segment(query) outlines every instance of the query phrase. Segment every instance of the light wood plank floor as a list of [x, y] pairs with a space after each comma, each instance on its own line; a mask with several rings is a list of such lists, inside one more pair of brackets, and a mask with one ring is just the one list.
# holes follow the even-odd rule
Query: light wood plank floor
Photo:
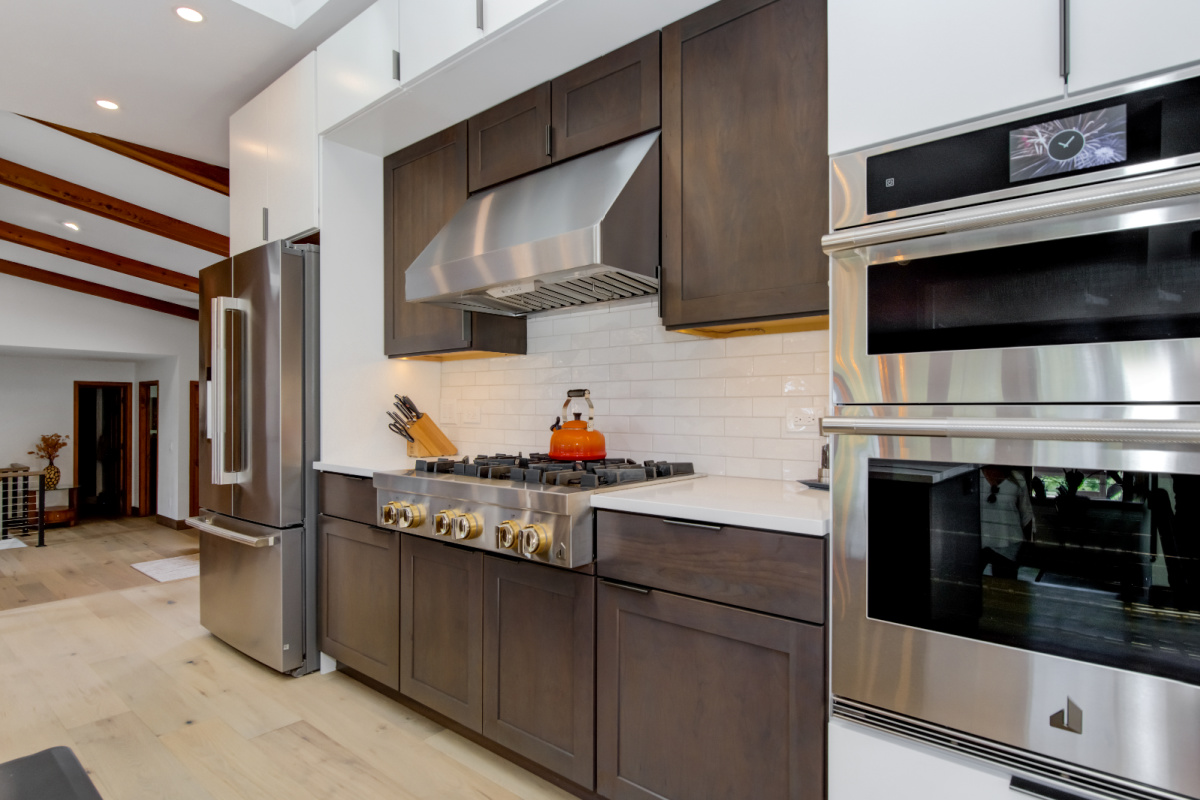
[[131, 568], [130, 564], [184, 555], [198, 552], [198, 540], [191, 530], [178, 531], [156, 524], [153, 517], [90, 521], [73, 527], [47, 528], [45, 534], [46, 547], [36, 548], [36, 533], [18, 538], [26, 547], [0, 550], [0, 610], [25, 606], [157, 583], [139, 571]]
[[278, 675], [218, 641], [199, 626], [198, 578], [98, 593], [0, 612], [0, 762], [60, 744], [73, 748], [106, 800], [329, 798], [424, 800], [489, 799], [569, 800], [570, 795], [339, 673], [292, 678]]

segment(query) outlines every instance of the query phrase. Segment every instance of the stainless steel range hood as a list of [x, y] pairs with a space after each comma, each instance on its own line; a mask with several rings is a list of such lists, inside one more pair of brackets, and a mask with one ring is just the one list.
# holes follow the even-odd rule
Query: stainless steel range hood
[[658, 293], [660, 166], [658, 132], [653, 132], [473, 195], [406, 271], [406, 299], [466, 310], [517, 316], [537, 311]]

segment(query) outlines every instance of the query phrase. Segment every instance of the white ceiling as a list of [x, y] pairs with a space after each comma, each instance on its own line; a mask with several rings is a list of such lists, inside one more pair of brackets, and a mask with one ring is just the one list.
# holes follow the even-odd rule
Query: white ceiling
[[[223, 166], [228, 166], [228, 117], [321, 42], [371, 4], [372, 0], [329, 0], [294, 29], [232, 0], [1, 0], [0, 29], [6, 33], [0, 55], [0, 109], [95, 132]], [[206, 20], [197, 24], [184, 22], [173, 11], [182, 4], [203, 12]], [[122, 106], [116, 111], [105, 111], [94, 104], [100, 98], [110, 99]], [[293, 1], [287, 5], [312, 6], [311, 0]]]

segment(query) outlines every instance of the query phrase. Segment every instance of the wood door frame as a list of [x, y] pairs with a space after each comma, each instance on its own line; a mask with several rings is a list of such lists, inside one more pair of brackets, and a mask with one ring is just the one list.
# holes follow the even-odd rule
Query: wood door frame
[[[155, 498], [155, 512], [150, 512], [150, 503], [146, 501], [149, 495], [150, 472], [149, 468], [150, 454], [149, 444], [150, 434], [150, 387], [159, 387], [159, 380], [138, 381], [138, 472], [137, 470], [139, 499], [137, 516], [148, 516], [157, 512], [157, 498]], [[161, 402], [161, 386], [158, 398]]]
[[199, 381], [189, 381], [189, 516], [197, 516], [199, 512], [199, 456], [200, 446], [199, 423]]
[[118, 387], [126, 408], [126, 413], [122, 415], [122, 429], [124, 444], [122, 455], [124, 466], [122, 476], [125, 489], [123, 515], [130, 516], [132, 512], [132, 487], [133, 479], [132, 468], [132, 396], [133, 382], [74, 381], [73, 398], [73, 441], [77, 444], [73, 449], [73, 475], [77, 486], [79, 477], [78, 466], [79, 391], [81, 387]]

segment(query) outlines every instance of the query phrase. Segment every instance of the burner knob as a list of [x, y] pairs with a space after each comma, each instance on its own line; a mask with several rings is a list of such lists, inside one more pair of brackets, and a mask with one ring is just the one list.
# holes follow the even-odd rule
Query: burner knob
[[505, 520], [496, 527], [497, 545], [500, 549], [516, 550], [519, 546], [520, 534], [521, 528], [520, 523], [512, 520]]
[[463, 540], [473, 538], [478, 535], [482, 531], [483, 525], [481, 517], [477, 514], [473, 513], [466, 513], [455, 518], [453, 522], [453, 537], [458, 540]]
[[434, 518], [434, 531], [435, 535], [443, 536], [452, 534], [454, 521], [458, 516], [458, 512], [448, 511], [439, 511]]
[[395, 502], [389, 502], [381, 507], [380, 514], [380, 520], [383, 525], [395, 525], [398, 521], [399, 504]]
[[545, 554], [550, 549], [550, 535], [541, 524], [532, 524], [522, 528], [520, 539], [520, 549], [522, 554], [528, 557], [532, 557]]
[[389, 506], [395, 506], [395, 524], [401, 528], [415, 528], [420, 526], [425, 522], [426, 516], [426, 512], [423, 506], [413, 504], [406, 502], [390, 503]]

